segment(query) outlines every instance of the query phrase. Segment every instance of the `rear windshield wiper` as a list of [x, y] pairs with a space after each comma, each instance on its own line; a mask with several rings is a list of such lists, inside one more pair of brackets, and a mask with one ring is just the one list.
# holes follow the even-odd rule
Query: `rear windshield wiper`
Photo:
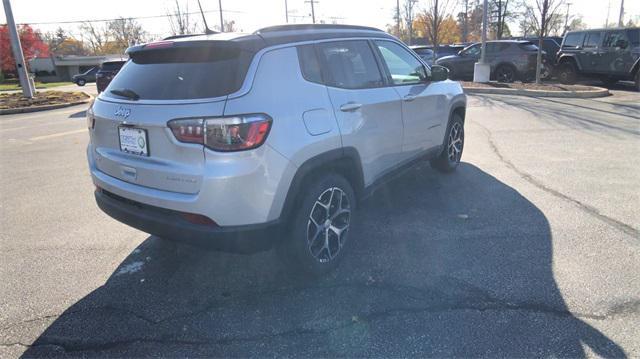
[[133, 100], [138, 100], [140, 97], [137, 93], [132, 90], [128, 89], [113, 89], [115, 90], [110, 90], [110, 93], [120, 96], [132, 99]]

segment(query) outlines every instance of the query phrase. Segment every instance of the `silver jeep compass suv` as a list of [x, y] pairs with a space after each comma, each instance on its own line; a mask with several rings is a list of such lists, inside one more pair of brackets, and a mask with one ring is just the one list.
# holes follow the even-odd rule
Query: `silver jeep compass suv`
[[448, 173], [457, 167], [463, 150], [466, 97], [458, 83], [447, 80], [447, 70], [437, 66], [429, 67], [401, 42], [378, 29], [339, 25], [295, 25], [264, 28], [252, 34], [219, 34], [184, 37], [130, 47], [130, 59], [86, 113], [91, 138], [87, 153], [98, 206], [113, 218], [153, 235], [223, 250], [251, 252], [276, 246], [285, 260], [314, 275], [332, 269], [343, 255], [358, 202], [391, 173], [420, 159], [430, 159], [434, 168]]

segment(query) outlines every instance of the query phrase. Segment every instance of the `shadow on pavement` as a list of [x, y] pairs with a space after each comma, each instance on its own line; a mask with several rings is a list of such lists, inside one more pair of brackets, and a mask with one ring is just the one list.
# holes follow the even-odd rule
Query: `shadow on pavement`
[[588, 313], [570, 313], [554, 280], [552, 265], [552, 238], [546, 216], [515, 190], [473, 165], [463, 163], [455, 174], [444, 176], [432, 171], [427, 164], [421, 164], [386, 185], [362, 205], [357, 226], [350, 239], [351, 252], [334, 275], [315, 280], [294, 279], [271, 252], [248, 256], [208, 252], [172, 244], [152, 236], [122, 262], [104, 284], [70, 307], [45, 330], [24, 356], [80, 355], [95, 356], [382, 356], [584, 357], [583, 344], [599, 356], [624, 357], [623, 349], [578, 317], [603, 319]]

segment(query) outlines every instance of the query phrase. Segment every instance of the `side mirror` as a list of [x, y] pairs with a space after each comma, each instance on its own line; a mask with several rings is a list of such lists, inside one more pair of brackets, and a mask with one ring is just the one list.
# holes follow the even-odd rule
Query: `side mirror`
[[448, 79], [449, 77], [449, 70], [445, 67], [438, 65], [433, 65], [431, 68], [431, 81], [437, 82], [438, 81], [444, 81]]
[[457, 54], [457, 55], [462, 57], [465, 56], [466, 53], [462, 50], [460, 50]]

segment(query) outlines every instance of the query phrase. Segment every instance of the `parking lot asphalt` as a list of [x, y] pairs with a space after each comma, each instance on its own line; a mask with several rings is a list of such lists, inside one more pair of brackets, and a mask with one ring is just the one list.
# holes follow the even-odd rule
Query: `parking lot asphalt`
[[336, 272], [322, 279], [305, 280], [289, 272], [271, 251], [250, 256], [201, 251], [155, 238], [111, 220], [96, 208], [85, 158], [87, 139], [83, 105], [45, 112], [0, 117], [0, 357], [32, 356], [362, 356], [605, 357], [640, 357], [640, 93], [613, 90], [613, 96], [599, 99], [540, 99], [505, 96], [470, 96], [466, 124], [466, 143], [461, 166], [455, 174], [441, 175], [422, 163], [395, 178], [364, 203], [350, 238], [351, 252]]

